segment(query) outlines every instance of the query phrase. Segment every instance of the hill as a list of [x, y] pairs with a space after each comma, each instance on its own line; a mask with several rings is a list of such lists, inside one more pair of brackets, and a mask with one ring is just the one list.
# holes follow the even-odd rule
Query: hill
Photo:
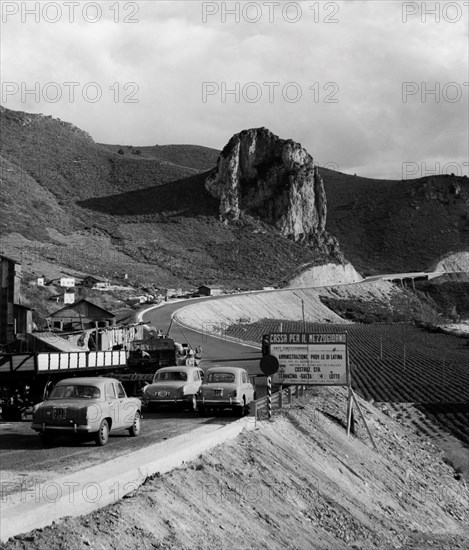
[[[192, 288], [202, 283], [250, 289], [270, 285], [282, 285], [309, 266], [329, 262], [330, 258], [304, 243], [291, 241], [254, 216], [246, 216], [234, 223], [223, 223], [219, 218], [218, 201], [205, 191], [205, 180], [214, 168], [219, 151], [194, 145], [141, 146], [96, 144], [87, 133], [66, 122], [46, 116], [1, 109], [0, 179], [0, 252], [23, 260], [32, 270], [36, 259], [48, 257], [49, 262], [83, 273], [91, 273], [116, 279], [125, 271], [134, 285], [154, 283], [161, 287]], [[366, 274], [423, 269], [453, 251], [457, 252], [469, 249], [469, 179], [449, 176], [436, 176], [406, 181], [373, 180], [321, 169], [327, 197], [327, 232], [338, 239], [345, 256], [360, 272]]]
[[43, 256], [70, 269], [115, 278], [126, 272], [132, 284], [156, 283], [161, 287], [192, 288], [203, 283], [233, 287], [254, 288], [288, 279], [295, 269], [306, 263], [324, 262], [320, 255], [298, 243], [291, 242], [269, 226], [251, 218], [230, 227], [219, 220], [217, 202], [204, 191], [205, 174], [214, 166], [218, 151], [196, 146], [159, 146], [139, 148], [97, 145], [88, 135], [72, 125], [46, 116], [11, 111], [2, 108], [0, 112], [2, 177], [0, 187], [2, 222], [0, 229], [0, 246], [3, 253], [16, 258], [22, 257], [26, 266]]
[[351, 261], [355, 268], [364, 275], [427, 270], [439, 259], [453, 252], [469, 251], [469, 178], [450, 175], [433, 176], [401, 181], [371, 179], [348, 175], [325, 169], [321, 169], [328, 200], [327, 230], [337, 237], [346, 258]]

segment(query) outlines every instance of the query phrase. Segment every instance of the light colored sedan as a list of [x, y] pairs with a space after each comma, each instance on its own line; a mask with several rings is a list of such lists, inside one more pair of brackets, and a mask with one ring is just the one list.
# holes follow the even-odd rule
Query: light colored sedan
[[202, 415], [206, 414], [210, 409], [219, 409], [230, 408], [240, 416], [244, 415], [250, 402], [255, 399], [255, 389], [249, 378], [248, 372], [244, 369], [236, 367], [213, 367], [206, 370], [204, 381], [199, 390], [197, 397], [199, 412]]
[[197, 402], [196, 395], [202, 383], [204, 374], [202, 369], [194, 366], [174, 366], [159, 369], [155, 374], [152, 383], [144, 388], [142, 399], [143, 403], [150, 408], [155, 409], [162, 405], [175, 405], [187, 407], [196, 412], [197, 408]]
[[34, 406], [32, 429], [39, 433], [43, 442], [50, 443], [56, 435], [67, 434], [85, 437], [93, 437], [98, 445], [105, 445], [108, 441], [109, 433], [121, 430], [128, 430], [131, 436], [137, 436], [141, 430], [141, 399], [127, 396], [121, 383], [117, 380], [112, 378], [92, 377], [77, 377], [60, 380], [56, 385], [46, 400]]

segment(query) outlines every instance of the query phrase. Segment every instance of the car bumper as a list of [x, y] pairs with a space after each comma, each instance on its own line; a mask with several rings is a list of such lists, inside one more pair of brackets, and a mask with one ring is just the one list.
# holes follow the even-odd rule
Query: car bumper
[[217, 399], [212, 399], [202, 398], [197, 400], [198, 406], [216, 407], [225, 408], [230, 407], [241, 406], [241, 401], [237, 398], [228, 398], [223, 400]]
[[185, 404], [189, 403], [193, 400], [189, 398], [155, 398], [151, 399], [144, 399], [143, 401], [145, 405], [151, 404], [172, 405]]
[[71, 425], [54, 425], [43, 423], [33, 423], [31, 427], [34, 430], [39, 433], [53, 432], [56, 433], [71, 433], [84, 434], [91, 433], [97, 431], [97, 428], [89, 425], [69, 424]]

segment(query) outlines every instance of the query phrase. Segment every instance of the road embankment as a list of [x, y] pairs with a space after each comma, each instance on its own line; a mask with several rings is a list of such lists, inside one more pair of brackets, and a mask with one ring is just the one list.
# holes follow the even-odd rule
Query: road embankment
[[400, 293], [400, 289], [390, 282], [378, 280], [345, 285], [277, 290], [237, 294], [214, 300], [197, 302], [180, 309], [175, 313], [175, 318], [182, 324], [203, 332], [218, 334], [231, 325], [242, 322], [250, 323], [265, 319], [303, 320], [303, 314], [306, 322], [329, 323], [343, 323], [347, 322], [321, 302], [320, 296], [335, 298], [351, 298], [359, 300], [378, 300], [387, 303], [393, 295]]
[[245, 431], [236, 438], [212, 449], [180, 468], [149, 480], [139, 489], [117, 503], [83, 518], [65, 518], [54, 525], [8, 541], [0, 550], [54, 550], [92, 548], [120, 549], [125, 548], [200, 549], [296, 550], [300, 548], [319, 550], [365, 550], [437, 548], [441, 550], [463, 549], [468, 547], [469, 493], [467, 486], [453, 478], [453, 470], [442, 461], [442, 453], [422, 434], [400, 424], [370, 404], [358, 398], [379, 450], [373, 450], [363, 423], [357, 423], [355, 436], [347, 437], [344, 425], [346, 418], [346, 390], [342, 388], [324, 388], [319, 392], [309, 392], [299, 401], [275, 413], [273, 422], [263, 421], [258, 423], [259, 430]]
[[185, 462], [193, 460], [202, 453], [218, 445], [237, 437], [244, 429], [254, 429], [256, 420], [250, 416], [227, 425], [209, 424], [167, 440], [92, 467], [79, 470], [73, 473], [41, 483], [25, 483], [21, 490], [10, 494], [3, 494], [4, 487], [2, 482], [2, 500], [0, 524], [0, 541], [5, 542], [10, 538], [33, 529], [42, 528], [66, 516], [79, 516], [90, 513], [109, 505], [136, 491], [148, 478], [156, 474], [160, 475], [180, 466]]

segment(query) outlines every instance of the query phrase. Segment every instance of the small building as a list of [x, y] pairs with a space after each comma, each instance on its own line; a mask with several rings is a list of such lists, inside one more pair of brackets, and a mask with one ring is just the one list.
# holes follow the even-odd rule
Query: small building
[[202, 296], [217, 296], [222, 294], [222, 290], [223, 289], [210, 287], [208, 286], [203, 285], [198, 288], [198, 294]]
[[105, 279], [97, 276], [93, 276], [89, 275], [82, 280], [81, 285], [85, 287], [90, 288], [94, 287], [95, 285], [99, 283], [103, 283], [107, 282]]
[[65, 292], [63, 296], [63, 300], [64, 304], [73, 304], [75, 301], [75, 293], [71, 292]]
[[32, 329], [32, 309], [20, 305], [20, 289], [22, 276], [21, 263], [13, 259], [0, 255], [0, 345], [4, 345], [15, 339], [18, 334], [30, 333]]
[[61, 277], [59, 283], [59, 284], [61, 287], [70, 288], [75, 286], [75, 278], [69, 277]]
[[54, 327], [64, 330], [80, 330], [98, 327], [106, 327], [115, 325], [116, 316], [112, 313], [84, 299], [66, 306], [50, 315], [50, 319]]

